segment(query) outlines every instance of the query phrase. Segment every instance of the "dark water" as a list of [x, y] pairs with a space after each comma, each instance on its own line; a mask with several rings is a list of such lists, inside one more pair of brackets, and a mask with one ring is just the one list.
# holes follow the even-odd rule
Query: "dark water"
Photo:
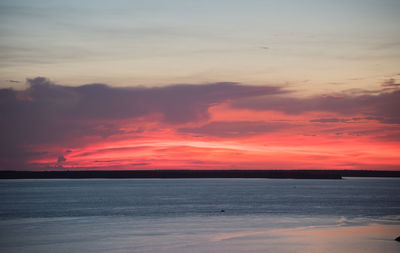
[[400, 180], [394, 179], [357, 179], [335, 180], [235, 179], [165, 179], [97, 180], [90, 179], [86, 180], [20, 180], [0, 181], [0, 218], [4, 219], [15, 218], [101, 216], [127, 216], [142, 217], [204, 215], [219, 215], [220, 210], [225, 210], [225, 215], [303, 215], [318, 216], [375, 217], [395, 215], [400, 215]]
[[[140, 179], [36, 180], [0, 180], [0, 252], [7, 252], [328, 252], [340, 249], [349, 252], [358, 252], [353, 249], [358, 239], [362, 252], [377, 252], [385, 246], [387, 252], [397, 252], [400, 248], [390, 239], [398, 228], [400, 236], [400, 212], [400, 179], [359, 178], [347, 178], [343, 180], [240, 179]], [[390, 229], [383, 227], [371, 227], [371, 231], [378, 240], [373, 240], [369, 237], [355, 237], [346, 247], [345, 238], [341, 238], [340, 247], [325, 237], [325, 244], [316, 244], [315, 240], [306, 241], [315, 237], [314, 232], [329, 234], [334, 229], [357, 229], [359, 235], [368, 230], [362, 229], [372, 224], [391, 225]]]

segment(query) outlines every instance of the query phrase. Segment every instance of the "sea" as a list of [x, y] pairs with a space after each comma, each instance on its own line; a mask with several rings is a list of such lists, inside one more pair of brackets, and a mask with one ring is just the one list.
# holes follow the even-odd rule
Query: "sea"
[[119, 253], [142, 252], [164, 252], [168, 253], [191, 252], [258, 252], [285, 253], [340, 252], [357, 253], [400, 253], [400, 243], [394, 240], [400, 233], [400, 178], [344, 178], [343, 180], [289, 179], [72, 179], [0, 180], [0, 252], [11, 253], [34, 253], [114, 252]]

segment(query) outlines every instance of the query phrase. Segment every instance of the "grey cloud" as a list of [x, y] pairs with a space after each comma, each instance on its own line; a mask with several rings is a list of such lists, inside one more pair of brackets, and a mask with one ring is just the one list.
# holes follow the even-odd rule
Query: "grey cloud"
[[399, 87], [400, 85], [400, 83], [397, 83], [395, 79], [393, 78], [391, 78], [387, 80], [382, 83], [382, 86], [385, 87]]
[[332, 118], [323, 118], [319, 119], [315, 119], [309, 121], [311, 122], [324, 123], [333, 123], [340, 122], [344, 121], [342, 119]]
[[61, 163], [66, 161], [66, 159], [63, 155], [59, 155], [57, 161], [57, 163]]
[[373, 117], [369, 116], [367, 117], [362, 117], [344, 118], [323, 118], [313, 119], [308, 122], [319, 123], [336, 123], [340, 122], [345, 123], [352, 123], [364, 120], [373, 120], [382, 121], [385, 119], [381, 117]]
[[12, 83], [20, 83], [20, 81], [14, 80], [6, 80], [7, 82]]
[[0, 168], [9, 167], [9, 160], [27, 160], [29, 151], [25, 147], [40, 144], [62, 143], [67, 146], [72, 142], [86, 136], [96, 136], [104, 138], [121, 133], [115, 121], [134, 118], [150, 115], [154, 113], [161, 115], [164, 122], [174, 124], [205, 120], [209, 118], [208, 109], [212, 105], [236, 99], [262, 95], [268, 95], [284, 93], [279, 87], [269, 86], [251, 86], [228, 82], [197, 85], [183, 84], [149, 88], [141, 87], [130, 87], [122, 88], [110, 87], [104, 84], [91, 84], [74, 87], [65, 86], [56, 84], [45, 78], [40, 77], [28, 80], [29, 87], [24, 90], [6, 89], [0, 89], [0, 139]]
[[287, 114], [300, 114], [304, 112], [315, 111], [328, 112], [332, 112], [344, 115], [362, 114], [368, 117], [379, 120], [384, 123], [400, 124], [400, 94], [400, 90], [395, 90], [391, 92], [383, 92], [376, 94], [350, 95], [345, 94], [332, 96], [316, 96], [305, 98], [297, 98], [279, 95], [273, 96], [268, 96], [250, 97], [236, 100], [231, 103], [234, 108], [242, 108], [254, 110], [270, 110], [281, 111]]
[[164, 117], [164, 121], [172, 123], [177, 123], [203, 119], [208, 117], [208, 107], [213, 104], [233, 99], [263, 95], [282, 93], [282, 91], [279, 87], [267, 86], [248, 86], [235, 83], [217, 83], [197, 85], [188, 85], [184, 84], [150, 88], [139, 87], [123, 88], [115, 88], [102, 84], [92, 84], [75, 87], [71, 87], [56, 85], [43, 78], [36, 78], [29, 81], [31, 87], [24, 93], [32, 98], [31, 104], [38, 107], [37, 110], [43, 112], [43, 107], [52, 106], [56, 108], [48, 110], [47, 108], [46, 113], [59, 114], [65, 118], [82, 119], [117, 119], [137, 117], [154, 113], [161, 113]]

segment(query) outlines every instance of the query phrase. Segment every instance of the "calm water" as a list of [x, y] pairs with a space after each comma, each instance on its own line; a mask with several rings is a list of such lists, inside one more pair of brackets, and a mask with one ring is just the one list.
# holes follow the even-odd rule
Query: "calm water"
[[67, 180], [0, 180], [0, 252], [7, 252], [340, 252], [383, 252], [400, 252], [400, 244], [392, 240], [400, 234], [400, 179], [370, 179], [347, 178], [342, 180], [238, 179], [109, 179]]

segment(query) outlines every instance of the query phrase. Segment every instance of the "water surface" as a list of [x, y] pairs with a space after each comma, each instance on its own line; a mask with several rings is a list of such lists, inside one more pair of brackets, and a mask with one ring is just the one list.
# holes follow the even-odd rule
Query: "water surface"
[[249, 179], [148, 179], [6, 180], [0, 181], [0, 252], [7, 252], [279, 252], [383, 252], [399, 252], [400, 244], [392, 240], [400, 234], [400, 198], [397, 193], [400, 189], [400, 180], [387, 178], [346, 178], [342, 180]]

